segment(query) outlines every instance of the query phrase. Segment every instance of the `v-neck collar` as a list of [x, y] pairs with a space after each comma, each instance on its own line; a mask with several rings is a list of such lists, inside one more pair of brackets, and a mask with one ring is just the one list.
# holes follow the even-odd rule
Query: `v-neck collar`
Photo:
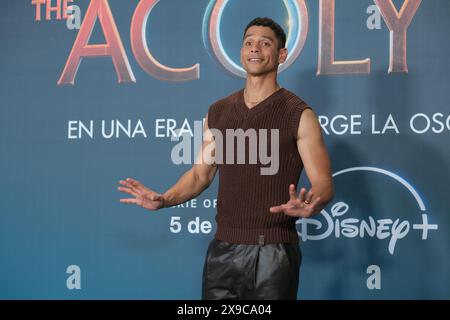
[[256, 114], [265, 109], [266, 106], [270, 104], [270, 102], [277, 98], [282, 93], [286, 90], [282, 87], [281, 87], [263, 100], [251, 108], [247, 107], [245, 103], [244, 92], [245, 88], [238, 91], [237, 97], [236, 106], [240, 113], [244, 115], [246, 117], [250, 115]]

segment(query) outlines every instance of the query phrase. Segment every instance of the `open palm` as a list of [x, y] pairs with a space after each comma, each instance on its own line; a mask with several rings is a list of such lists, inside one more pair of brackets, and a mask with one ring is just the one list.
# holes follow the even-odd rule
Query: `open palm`
[[290, 216], [297, 217], [306, 218], [311, 217], [314, 213], [318, 211], [318, 206], [320, 202], [320, 197], [316, 197], [316, 199], [312, 202], [313, 194], [311, 190], [306, 194], [306, 189], [302, 188], [298, 196], [296, 192], [295, 187], [292, 183], [289, 187], [290, 200], [287, 203], [276, 206], [270, 208], [270, 212], [275, 213], [283, 213]]
[[127, 178], [126, 180], [120, 180], [119, 182], [122, 186], [118, 187], [118, 190], [131, 195], [135, 198], [123, 198], [119, 201], [123, 203], [135, 204], [152, 211], [160, 209], [164, 206], [164, 199], [162, 195], [146, 187], [138, 181], [131, 178]]

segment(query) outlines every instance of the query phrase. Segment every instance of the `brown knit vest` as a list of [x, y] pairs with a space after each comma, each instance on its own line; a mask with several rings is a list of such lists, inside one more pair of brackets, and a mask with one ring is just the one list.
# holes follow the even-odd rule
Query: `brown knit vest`
[[[271, 213], [268, 208], [286, 203], [289, 199], [289, 185], [294, 184], [296, 188], [303, 166], [296, 144], [298, 126], [301, 114], [308, 106], [304, 101], [288, 90], [281, 88], [252, 108], [248, 108], [245, 103], [242, 89], [216, 102], [210, 106], [208, 113], [208, 128], [220, 130], [223, 137], [223, 163], [218, 163], [219, 183], [216, 221], [218, 227], [214, 238], [232, 243], [249, 244], [282, 243], [298, 243], [298, 236], [295, 225], [296, 218], [290, 217], [282, 213]], [[238, 164], [235, 147], [233, 164], [226, 161], [226, 129], [240, 129], [244, 130], [253, 129], [257, 132], [261, 129], [269, 130], [274, 129], [279, 129], [279, 164], [278, 173], [271, 175], [262, 175], [260, 169], [269, 166], [261, 163], [259, 157], [256, 164], [249, 163], [249, 155], [245, 155], [245, 164]], [[267, 133], [269, 147], [265, 149], [270, 156], [271, 135]], [[248, 153], [248, 141], [246, 141], [246, 153]]]

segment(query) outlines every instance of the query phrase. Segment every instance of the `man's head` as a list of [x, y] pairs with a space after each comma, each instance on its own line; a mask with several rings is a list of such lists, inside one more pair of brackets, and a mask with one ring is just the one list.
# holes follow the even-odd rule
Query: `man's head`
[[241, 62], [243, 67], [247, 72], [248, 74], [256, 76], [271, 72], [276, 72], [279, 64], [284, 62], [287, 57], [287, 49], [285, 48], [286, 36], [284, 31], [279, 24], [269, 18], [264, 17], [264, 18], [259, 17], [254, 19], [246, 26], [243, 37], [243, 44], [241, 50]]
[[285, 47], [286, 39], [286, 35], [284, 31], [280, 25], [273, 20], [269, 18], [265, 17], [258, 17], [254, 19], [246, 26], [246, 27], [244, 31], [244, 38], [249, 28], [253, 26], [261, 26], [270, 28], [273, 32], [277, 40], [278, 48], [279, 49], [281, 49]]

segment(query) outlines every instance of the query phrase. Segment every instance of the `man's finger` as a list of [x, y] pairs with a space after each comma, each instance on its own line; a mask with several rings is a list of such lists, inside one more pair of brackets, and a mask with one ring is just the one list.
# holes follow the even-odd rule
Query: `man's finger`
[[139, 195], [131, 189], [130, 188], [122, 187], [118, 187], [118, 190], [132, 195], [136, 197]]
[[120, 180], [119, 183], [124, 186], [130, 189], [135, 191], [136, 192], [138, 191], [134, 185], [129, 182], [124, 180]]
[[305, 200], [306, 189], [305, 188], [301, 188], [299, 196], [299, 200], [302, 202], [306, 201]]
[[125, 199], [120, 199], [120, 202], [123, 203], [136, 204], [138, 203], [137, 199], [133, 198], [129, 198]]
[[307, 194], [305, 198], [305, 201], [304, 202], [308, 204], [310, 204], [311, 203], [313, 198], [313, 194], [311, 190], [307, 193]]
[[295, 186], [294, 184], [290, 184], [289, 188], [290, 200], [296, 200], [298, 197], [296, 193]]
[[[275, 207], [271, 207], [271, 209], [270, 211], [274, 213], [283, 213], [287, 215], [294, 216], [295, 216], [295, 212], [296, 208], [294, 205], [288, 204], [282, 204], [282, 205]], [[272, 210], [273, 209], [275, 210]]]
[[283, 210], [282, 206], [273, 206], [275, 207], [271, 207], [270, 210], [271, 213], [280, 213], [284, 212], [284, 208]]
[[141, 184], [140, 182], [131, 178], [127, 178], [126, 181], [130, 183], [135, 187], [139, 187]]
[[145, 192], [149, 191], [153, 191], [152, 190], [148, 188], [140, 182], [131, 178], [127, 178], [126, 180], [133, 186], [131, 187], [137, 191], [141, 192], [145, 191]]
[[296, 206], [291, 204], [285, 204], [281, 205], [281, 206], [284, 212], [288, 210], [296, 209]]
[[270, 210], [270, 211], [274, 213], [285, 212], [285, 211], [295, 209], [295, 206], [291, 204], [289, 204], [285, 203], [287, 204], [282, 204], [278, 206], [271, 207]]

